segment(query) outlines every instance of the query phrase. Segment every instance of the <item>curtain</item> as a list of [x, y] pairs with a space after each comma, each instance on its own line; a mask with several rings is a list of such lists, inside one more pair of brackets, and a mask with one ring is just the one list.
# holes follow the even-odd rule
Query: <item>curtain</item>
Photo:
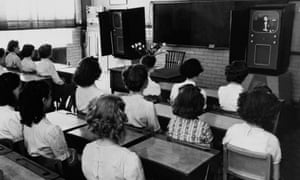
[[51, 28], [75, 27], [75, 0], [1, 0], [0, 17], [0, 30], [26, 29]]

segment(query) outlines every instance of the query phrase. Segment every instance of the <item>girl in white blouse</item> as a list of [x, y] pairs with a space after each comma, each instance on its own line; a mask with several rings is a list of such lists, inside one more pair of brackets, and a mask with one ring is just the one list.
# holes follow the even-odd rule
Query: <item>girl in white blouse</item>
[[95, 83], [95, 82], [100, 76], [102, 72], [98, 62], [98, 59], [93, 57], [85, 57], [80, 63], [75, 72], [74, 77], [74, 81], [78, 86], [75, 93], [76, 106], [79, 112], [86, 114], [88, 109], [88, 105], [91, 100], [100, 96], [104, 93], [103, 91], [98, 88], [97, 87]]
[[17, 100], [21, 86], [21, 83], [19, 75], [11, 72], [6, 72], [8, 73], [3, 73], [0, 77], [0, 139], [10, 139], [14, 142], [16, 142], [22, 139], [23, 139], [22, 128], [22, 126], [20, 122], [20, 117], [19, 112], [16, 111], [15, 108]]
[[35, 72], [36, 70], [36, 66], [34, 62], [33, 63], [32, 58], [34, 50], [34, 46], [30, 44], [25, 44], [22, 49], [21, 54], [21, 55], [23, 58], [21, 62], [22, 66], [22, 71], [27, 72]]
[[124, 112], [124, 107], [125, 105], [121, 98], [111, 95], [103, 96], [97, 99], [87, 116], [87, 121], [92, 132], [99, 137], [99, 139], [86, 145], [82, 155], [82, 170], [87, 180], [125, 180], [144, 180], [144, 172], [140, 161], [137, 155], [126, 148], [119, 145], [118, 143], [124, 136], [124, 125], [127, 120], [127, 116]]
[[[51, 97], [50, 93], [49, 86], [46, 82], [42, 81], [31, 81], [26, 84], [23, 90], [20, 95], [19, 101], [20, 107], [21, 123], [24, 124], [24, 142], [27, 149], [29, 155], [38, 161], [38, 163], [42, 156], [45, 159], [59, 160], [63, 165], [65, 161], [69, 162], [74, 160], [76, 155], [74, 151], [69, 149], [65, 140], [64, 134], [60, 128], [56, 125], [51, 124], [51, 122], [46, 118], [45, 113], [51, 105]], [[57, 167], [52, 167], [48, 164], [43, 164], [51, 169], [60, 171], [60, 169], [54, 169]]]

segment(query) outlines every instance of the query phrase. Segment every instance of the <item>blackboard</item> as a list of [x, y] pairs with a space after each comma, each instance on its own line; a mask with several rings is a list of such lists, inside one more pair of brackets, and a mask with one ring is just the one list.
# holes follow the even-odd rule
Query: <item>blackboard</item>
[[212, 48], [229, 48], [231, 10], [234, 10], [234, 2], [225, 1], [211, 2], [204, 1], [190, 2], [169, 2], [153, 2], [153, 14], [154, 42], [165, 42], [168, 44], [202, 46]]

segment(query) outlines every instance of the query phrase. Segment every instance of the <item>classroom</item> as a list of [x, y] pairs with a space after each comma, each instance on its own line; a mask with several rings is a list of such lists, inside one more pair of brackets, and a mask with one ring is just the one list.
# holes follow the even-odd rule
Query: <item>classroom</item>
[[300, 180], [300, 0], [1, 0], [0, 15], [0, 180], [120, 180], [228, 180]]

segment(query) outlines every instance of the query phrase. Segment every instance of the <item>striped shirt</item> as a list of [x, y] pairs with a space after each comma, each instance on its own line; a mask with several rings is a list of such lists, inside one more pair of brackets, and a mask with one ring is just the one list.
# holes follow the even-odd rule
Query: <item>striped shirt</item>
[[210, 145], [213, 139], [213, 136], [210, 128], [208, 124], [200, 119], [201, 118], [195, 119], [188, 119], [182, 118], [178, 116], [173, 116], [168, 125], [168, 136], [169, 136], [174, 139], [183, 141], [205, 145]]

